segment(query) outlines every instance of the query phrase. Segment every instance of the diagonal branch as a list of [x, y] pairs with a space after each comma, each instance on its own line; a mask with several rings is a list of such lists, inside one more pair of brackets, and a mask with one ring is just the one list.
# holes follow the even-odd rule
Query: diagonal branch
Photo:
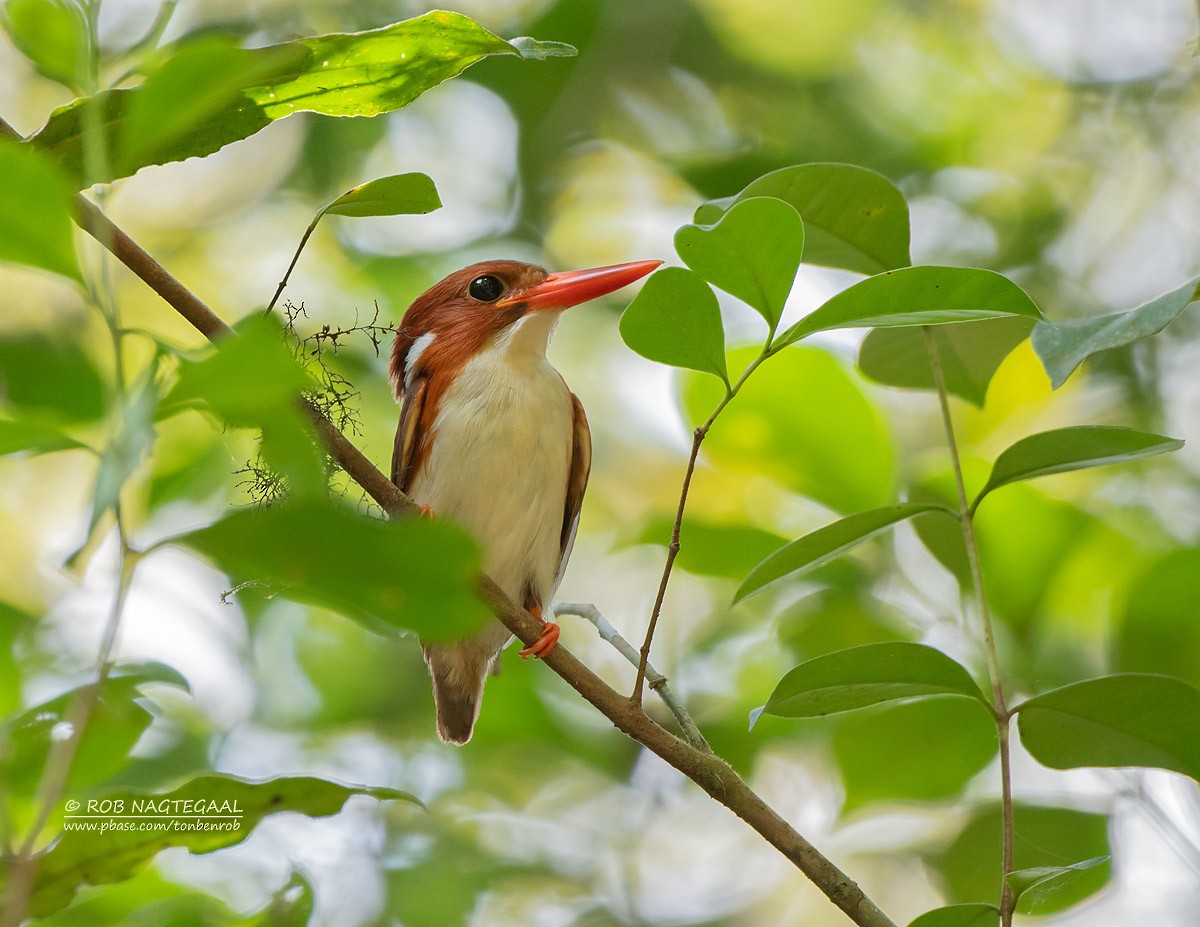
[[[546, 665], [625, 733], [699, 785], [704, 791], [739, 816], [805, 874], [837, 906], [859, 927], [896, 927], [891, 920], [847, 876], [773, 810], [719, 757], [691, 746], [656, 723], [635, 702], [612, 689], [560, 644], [544, 658]], [[81, 195], [76, 200], [81, 225], [211, 341], [233, 333], [219, 317]], [[403, 493], [324, 417], [309, 407], [317, 430], [337, 463], [390, 515], [416, 515], [420, 508]], [[488, 576], [480, 575], [477, 590], [494, 615], [523, 643], [530, 646], [541, 637], [543, 624], [509, 598]]]

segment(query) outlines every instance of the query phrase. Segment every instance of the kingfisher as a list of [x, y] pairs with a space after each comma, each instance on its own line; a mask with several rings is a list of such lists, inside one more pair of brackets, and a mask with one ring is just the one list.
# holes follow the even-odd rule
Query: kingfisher
[[[546, 656], [559, 640], [559, 626], [545, 618], [572, 551], [591, 465], [591, 437], [584, 407], [546, 357], [547, 346], [563, 311], [626, 286], [658, 268], [662, 261], [642, 261], [555, 274], [540, 266], [509, 260], [477, 263], [449, 275], [418, 297], [405, 313], [393, 343], [389, 371], [401, 411], [393, 451], [391, 480], [431, 517], [446, 518], [473, 534], [483, 553], [483, 569], [505, 593], [544, 623], [541, 639], [519, 652], [522, 658]], [[432, 679], [438, 735], [444, 742], [461, 745], [469, 741], [479, 713], [484, 682], [513, 635], [494, 618], [481, 630], [460, 640], [420, 644]]]

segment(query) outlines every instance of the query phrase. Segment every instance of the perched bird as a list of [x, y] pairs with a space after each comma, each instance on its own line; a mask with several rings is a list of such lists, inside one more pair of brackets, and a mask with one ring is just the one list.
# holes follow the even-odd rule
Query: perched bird
[[[434, 517], [446, 518], [470, 531], [483, 549], [483, 568], [512, 599], [540, 618], [551, 603], [572, 549], [591, 462], [590, 433], [583, 406], [544, 355], [562, 310], [616, 290], [655, 270], [662, 262], [644, 261], [566, 273], [550, 273], [539, 265], [499, 260], [474, 264], [448, 276], [417, 298], [404, 315], [393, 345], [389, 370], [401, 411], [394, 447], [392, 481]], [[463, 745], [470, 739], [479, 711], [484, 682], [511, 634], [495, 620], [472, 636], [448, 643], [421, 643], [432, 678], [439, 736], [446, 742]], [[521, 651], [521, 657], [546, 655], [558, 639], [559, 626], [547, 621], [542, 639]]]

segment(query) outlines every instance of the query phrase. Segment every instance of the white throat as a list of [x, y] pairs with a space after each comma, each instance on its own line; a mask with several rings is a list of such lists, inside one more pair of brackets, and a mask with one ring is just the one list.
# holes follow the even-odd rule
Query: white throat
[[536, 361], [544, 359], [549, 342], [561, 315], [559, 311], [536, 310], [529, 313], [494, 337], [491, 343], [486, 350], [493, 350], [504, 357], [509, 363], [525, 361]]

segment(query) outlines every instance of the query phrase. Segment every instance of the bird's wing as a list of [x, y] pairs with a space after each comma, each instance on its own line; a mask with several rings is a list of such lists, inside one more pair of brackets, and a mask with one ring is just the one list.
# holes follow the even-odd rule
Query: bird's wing
[[585, 411], [578, 397], [572, 393], [571, 398], [573, 410], [573, 446], [572, 457], [567, 481], [563, 523], [561, 537], [561, 556], [554, 584], [555, 590], [563, 578], [576, 536], [584, 496], [590, 472], [592, 453], [590, 430]]
[[421, 422], [428, 381], [425, 376], [418, 376], [403, 390], [402, 407], [394, 444], [391, 479], [402, 492], [409, 493], [415, 474], [415, 463], [422, 436]]

